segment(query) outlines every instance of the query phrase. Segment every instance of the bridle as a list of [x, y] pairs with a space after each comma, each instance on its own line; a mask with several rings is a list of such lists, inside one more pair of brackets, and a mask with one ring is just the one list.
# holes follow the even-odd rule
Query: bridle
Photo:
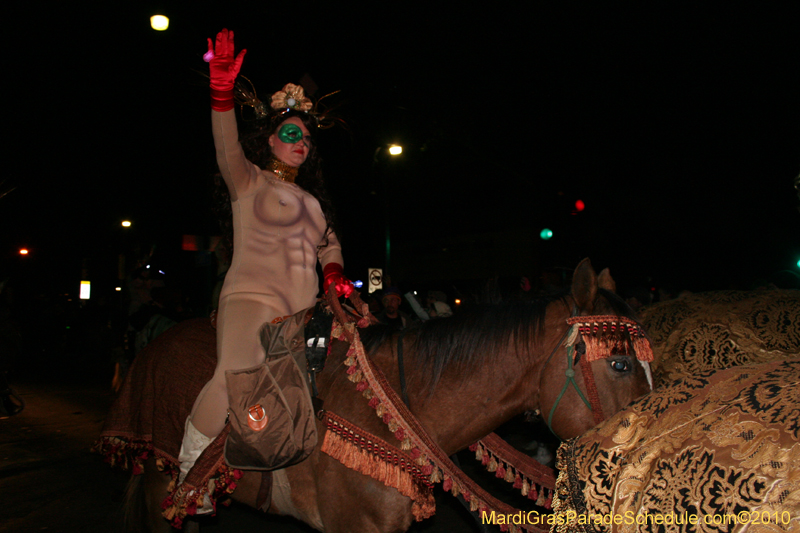
[[[593, 372], [586, 358], [582, 358], [581, 365], [589, 399], [585, 396], [575, 380], [574, 361], [575, 343], [570, 343], [566, 348], [567, 366], [565, 373], [565, 382], [551, 409], [546, 422], [548, 427], [554, 435], [558, 436], [552, 426], [552, 420], [561, 400], [571, 385], [576, 391], [582, 401], [592, 413], [595, 423], [599, 424], [604, 418], [602, 407], [596, 390]], [[542, 390], [541, 381], [545, 375], [546, 368], [556, 352], [574, 331], [576, 326], [569, 326], [555, 346], [546, 360], [540, 375], [540, 391]], [[570, 319], [578, 316], [577, 306], [573, 303]]]

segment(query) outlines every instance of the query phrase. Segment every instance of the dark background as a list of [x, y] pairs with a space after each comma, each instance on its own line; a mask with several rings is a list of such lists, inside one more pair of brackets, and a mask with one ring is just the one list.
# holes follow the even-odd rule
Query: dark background
[[[7, 153], [0, 189], [0, 214], [0, 281], [74, 295], [81, 278], [93, 279], [95, 293], [109, 293], [118, 282], [120, 253], [128, 270], [155, 245], [152, 260], [171, 282], [205, 297], [213, 271], [212, 255], [181, 251], [182, 235], [210, 236], [219, 232], [210, 206], [214, 164], [203, 56], [207, 39], [224, 26], [236, 31], [237, 48], [248, 48], [243, 70], [264, 99], [287, 83], [312, 78], [319, 96], [341, 89], [330, 101], [349, 125], [319, 134], [329, 188], [339, 210], [348, 276], [364, 279], [368, 267], [383, 267], [385, 220], [391, 220], [393, 282], [407, 290], [428, 282], [448, 289], [478, 278], [527, 276], [536, 284], [543, 272], [563, 276], [585, 256], [598, 268], [609, 267], [621, 286], [664, 286], [695, 291], [750, 287], [761, 281], [797, 289], [800, 253], [800, 214], [792, 180], [800, 171], [800, 10], [796, 2], [708, 2], [704, 3], [564, 2], [531, 3], [519, 9], [498, 4], [444, 9], [430, 5], [371, 3], [358, 10], [329, 2], [164, 2], [33, 3], [4, 9], [4, 110]], [[148, 17], [158, 10], [172, 19], [168, 32], [150, 30]], [[402, 157], [390, 160], [382, 148], [394, 141], [406, 147]], [[550, 242], [537, 238], [544, 226], [555, 231]], [[571, 215], [576, 199], [585, 201], [585, 211]], [[127, 231], [119, 226], [126, 217], [135, 225]], [[26, 258], [17, 254], [21, 245], [32, 250]]]
[[[317, 97], [340, 89], [330, 100], [348, 126], [319, 133], [328, 186], [338, 208], [348, 277], [364, 279], [367, 267], [383, 267], [386, 220], [391, 223], [393, 281], [404, 290], [436, 288], [453, 297], [496, 277], [512, 288], [527, 276], [535, 289], [565, 281], [580, 259], [589, 256], [597, 269], [609, 267], [623, 294], [635, 288], [702, 291], [774, 286], [800, 289], [800, 203], [792, 182], [800, 171], [800, 5], [796, 2], [530, 2], [519, 8], [505, 2], [443, 9], [432, 3], [370, 3], [357, 10], [339, 2], [147, 1], [30, 2], [4, 3], [2, 40], [4, 162], [0, 176], [0, 369], [28, 400], [27, 408], [8, 422], [0, 442], [10, 532], [71, 523], [70, 516], [90, 517], [81, 531], [113, 524], [124, 478], [86, 453], [111, 400], [110, 378], [134, 349], [120, 346], [129, 323], [122, 279], [145, 258], [186, 299], [185, 316], [206, 313], [216, 274], [214, 256], [203, 247], [219, 231], [212, 207], [214, 159], [204, 61], [207, 39], [224, 27], [235, 30], [237, 46], [248, 48], [243, 70], [265, 99], [288, 82], [314, 80]], [[172, 18], [168, 32], [151, 31], [148, 18], [158, 10]], [[79, 280], [92, 280], [93, 301], [77, 305]], [[404, 155], [390, 161], [384, 147], [395, 142], [404, 145]], [[197, 236], [201, 251], [182, 250], [184, 235]], [[555, 232], [548, 242], [537, 237], [544, 226]], [[586, 210], [572, 215], [577, 199], [585, 201]], [[89, 377], [91, 389], [75, 389]], [[449, 521], [442, 507], [436, 520]], [[419, 529], [439, 527], [430, 520]]]

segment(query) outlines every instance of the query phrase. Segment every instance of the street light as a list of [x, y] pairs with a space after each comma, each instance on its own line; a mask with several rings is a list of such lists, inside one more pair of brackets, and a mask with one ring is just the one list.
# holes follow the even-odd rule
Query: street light
[[122, 227], [126, 227], [126, 228], [131, 226], [131, 222], [129, 220], [125, 220], [121, 222]]
[[[391, 234], [390, 225], [391, 221], [390, 204], [390, 181], [385, 168], [380, 173], [381, 179], [383, 186], [384, 206], [385, 228], [385, 252], [384, 277], [388, 277], [391, 272]], [[401, 145], [395, 144], [388, 145], [388, 152], [392, 157], [396, 157], [402, 153], [403, 149]], [[378, 147], [375, 152], [373, 162], [375, 166], [379, 165], [378, 154], [386, 147]]]
[[151, 28], [157, 31], [164, 31], [168, 29], [169, 25], [169, 21], [168, 17], [161, 15], [155, 15], [150, 17]]

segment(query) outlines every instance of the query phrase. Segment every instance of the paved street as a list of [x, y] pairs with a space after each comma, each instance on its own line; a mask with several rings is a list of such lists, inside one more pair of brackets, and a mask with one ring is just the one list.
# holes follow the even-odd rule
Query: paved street
[[3, 502], [0, 532], [107, 532], [116, 530], [121, 499], [127, 477], [122, 472], [113, 472], [100, 458], [89, 453], [89, 448], [100, 430], [112, 395], [102, 389], [50, 384], [11, 384], [28, 404], [21, 414], [0, 421], [0, 493]]
[[[99, 434], [107, 410], [114, 398], [106, 383], [80, 384], [60, 383], [56, 380], [15, 382], [12, 377], [11, 384], [28, 405], [21, 413], [0, 422], [0, 497], [2, 501], [0, 520], [0, 533], [46, 532], [59, 533], [107, 533], [120, 530], [121, 505], [128, 474], [110, 468], [99, 456], [89, 453], [89, 449]], [[306, 533], [312, 530], [291, 519], [275, 519], [234, 503], [202, 528], [203, 533], [262, 531], [290, 533]], [[419, 533], [463, 533], [475, 530], [462, 511], [454, 507], [452, 497], [439, 498], [438, 512], [434, 518], [414, 526], [411, 531]]]

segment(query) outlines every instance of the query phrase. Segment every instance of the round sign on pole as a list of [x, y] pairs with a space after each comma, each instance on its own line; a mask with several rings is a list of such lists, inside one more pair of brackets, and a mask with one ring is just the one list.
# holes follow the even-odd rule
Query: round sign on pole
[[369, 268], [368, 271], [369, 287], [368, 292], [372, 293], [383, 288], [382, 279], [382, 269], [378, 268]]

